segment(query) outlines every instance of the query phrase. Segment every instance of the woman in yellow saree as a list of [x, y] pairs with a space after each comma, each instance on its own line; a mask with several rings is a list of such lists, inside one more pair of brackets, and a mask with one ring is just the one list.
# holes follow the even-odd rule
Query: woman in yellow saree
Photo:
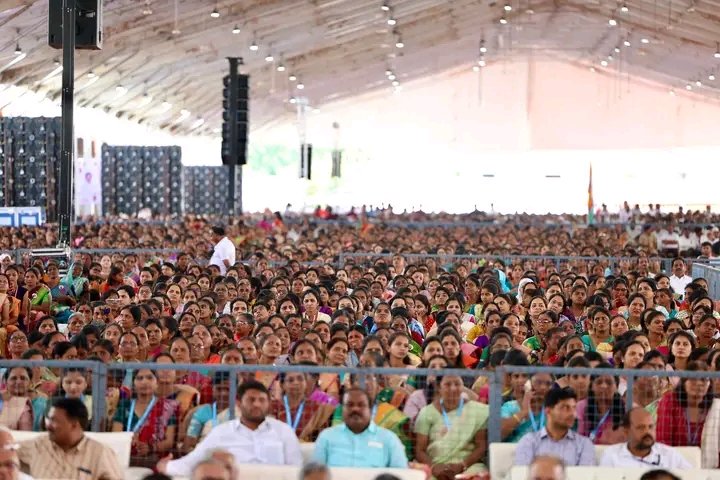
[[437, 480], [453, 480], [457, 474], [475, 474], [487, 469], [482, 462], [486, 454], [487, 446], [487, 423], [489, 415], [489, 409], [487, 405], [472, 401], [463, 401], [462, 394], [464, 387], [462, 377], [447, 375], [439, 381], [439, 394], [433, 402], [422, 409], [415, 422], [416, 443], [415, 452], [417, 461], [430, 466], [433, 478]]

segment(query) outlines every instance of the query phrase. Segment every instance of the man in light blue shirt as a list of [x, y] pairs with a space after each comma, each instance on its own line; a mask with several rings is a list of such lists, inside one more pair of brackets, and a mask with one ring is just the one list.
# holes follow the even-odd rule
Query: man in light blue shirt
[[351, 388], [343, 395], [343, 424], [324, 430], [317, 439], [313, 456], [313, 460], [331, 467], [397, 468], [408, 468], [408, 463], [404, 447], [396, 434], [371, 422], [371, 400], [367, 392], [359, 388]]
[[595, 465], [595, 459], [594, 446], [590, 439], [572, 431], [576, 418], [576, 412], [577, 396], [571, 388], [552, 389], [546, 396], [545, 405], [546, 425], [535, 432], [529, 432], [522, 437], [517, 445], [515, 452], [515, 465], [529, 465], [536, 456], [543, 455], [554, 456], [561, 459], [568, 466], [590, 466]]

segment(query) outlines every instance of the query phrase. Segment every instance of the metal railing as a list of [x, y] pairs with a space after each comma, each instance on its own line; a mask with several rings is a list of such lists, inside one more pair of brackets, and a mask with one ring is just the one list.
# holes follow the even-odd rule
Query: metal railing
[[711, 259], [710, 264], [694, 263], [691, 270], [693, 278], [701, 277], [706, 279], [708, 283], [710, 297], [714, 299], [720, 299], [720, 269], [717, 265], [718, 263], [718, 259]]
[[[628, 409], [633, 407], [633, 388], [636, 377], [652, 377], [707, 378], [720, 380], [720, 372], [604, 369], [526, 366], [507, 366], [497, 367], [494, 371], [473, 369], [445, 369], [440, 371], [431, 369], [375, 368], [356, 367], [352, 368], [340, 367], [285, 365], [281, 366], [265, 365], [172, 364], [143, 363], [112, 363], [108, 364], [90, 361], [54, 361], [0, 360], [0, 368], [11, 368], [15, 367], [81, 368], [91, 372], [93, 397], [92, 418], [92, 431], [101, 431], [101, 423], [106, 414], [106, 397], [108, 373], [112, 370], [128, 371], [147, 369], [155, 371], [164, 370], [194, 371], [206, 373], [229, 372], [229, 398], [236, 398], [239, 374], [246, 373], [254, 374], [258, 372], [298, 372], [314, 374], [329, 373], [358, 375], [359, 382], [363, 387], [363, 375], [400, 375], [420, 378], [430, 376], [445, 376], [450, 375], [475, 379], [485, 377], [489, 386], [489, 403], [488, 438], [490, 442], [502, 442], [501, 427], [502, 420], [500, 413], [503, 403], [503, 389], [506, 384], [506, 376], [512, 373], [520, 373], [530, 375], [537, 373], [546, 373], [559, 377], [569, 375], [616, 376], [624, 378], [627, 386], [625, 400]], [[234, 418], [235, 410], [231, 407], [228, 411], [230, 420]]]
[[[142, 249], [130, 248], [126, 249], [120, 248], [105, 248], [101, 249], [71, 249], [72, 254], [109, 255], [118, 253], [123, 255], [127, 254], [144, 255], [155, 255], [159, 256], [168, 255], [176, 255], [184, 251], [180, 249]], [[17, 249], [12, 251], [14, 263], [18, 264], [22, 263], [23, 259], [28, 256], [34, 249]]]
[[[428, 259], [434, 259], [444, 263], [453, 263], [466, 259], [474, 262], [500, 260], [509, 265], [518, 261], [532, 261], [544, 263], [552, 262], [559, 271], [562, 265], [575, 262], [599, 263], [608, 267], [617, 267], [621, 261], [635, 262], [639, 257], [619, 256], [572, 256], [550, 255], [508, 255], [484, 254], [429, 254], [403, 253], [402, 256], [407, 260], [412, 261]], [[396, 253], [355, 252], [351, 253], [340, 252], [337, 263], [340, 267], [344, 267], [349, 259], [360, 259], [369, 263], [381, 258], [392, 258]], [[674, 258], [664, 257], [649, 257], [650, 262], [660, 261], [663, 271], [670, 271]], [[718, 262], [713, 259], [685, 259], [689, 264], [710, 264]]]

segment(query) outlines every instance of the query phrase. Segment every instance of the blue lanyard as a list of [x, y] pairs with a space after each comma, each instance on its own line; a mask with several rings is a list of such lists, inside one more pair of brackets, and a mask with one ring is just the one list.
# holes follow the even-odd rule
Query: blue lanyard
[[534, 415], [532, 411], [529, 412], [529, 417], [531, 422], [532, 428], [534, 432], [538, 432], [545, 424], [545, 413], [543, 408], [541, 411], [539, 423], [540, 424], [536, 423], [536, 421]]
[[[447, 430], [449, 431], [451, 427], [449, 417], [447, 411], [445, 410], [444, 403], [443, 399], [440, 399], [441, 412], [443, 417], [443, 421]], [[460, 419], [464, 405], [464, 400], [461, 396], [459, 404], [457, 408], [457, 412], [456, 416]]]
[[305, 403], [304, 399], [301, 403], [297, 411], [294, 420], [292, 417], [288, 399], [286, 394], [283, 398], [286, 414], [286, 423], [291, 427], [293, 431], [297, 430], [299, 424], [304, 410]]
[[212, 419], [211, 421], [213, 426], [217, 426], [217, 402], [213, 402], [212, 407]]
[[686, 420], [687, 436], [688, 446], [694, 446], [698, 443], [698, 438], [701, 428], [695, 429], [694, 433], [691, 437], [691, 424], [689, 412], [689, 408], [686, 408]]
[[126, 431], [131, 431], [135, 434], [141, 428], [146, 421], [156, 402], [156, 398], [154, 395], [153, 397], [142, 415], [138, 420], [134, 427], [132, 421], [134, 414], [136, 402], [134, 398], [131, 403], [130, 408], [128, 415], [127, 426]]
[[593, 431], [590, 433], [589, 438], [593, 444], [597, 437], [600, 430], [610, 415], [611, 409], [609, 409], [603, 416]]

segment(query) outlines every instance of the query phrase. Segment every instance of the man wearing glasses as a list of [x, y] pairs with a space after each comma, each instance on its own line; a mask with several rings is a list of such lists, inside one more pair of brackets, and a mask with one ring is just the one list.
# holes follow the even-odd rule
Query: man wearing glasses
[[606, 448], [600, 461], [600, 466], [620, 468], [629, 467], [650, 467], [672, 469], [689, 469], [694, 467], [672, 447], [656, 442], [656, 426], [651, 414], [641, 407], [636, 407], [627, 412], [623, 420], [623, 425], [628, 439], [627, 443], [616, 444]]

